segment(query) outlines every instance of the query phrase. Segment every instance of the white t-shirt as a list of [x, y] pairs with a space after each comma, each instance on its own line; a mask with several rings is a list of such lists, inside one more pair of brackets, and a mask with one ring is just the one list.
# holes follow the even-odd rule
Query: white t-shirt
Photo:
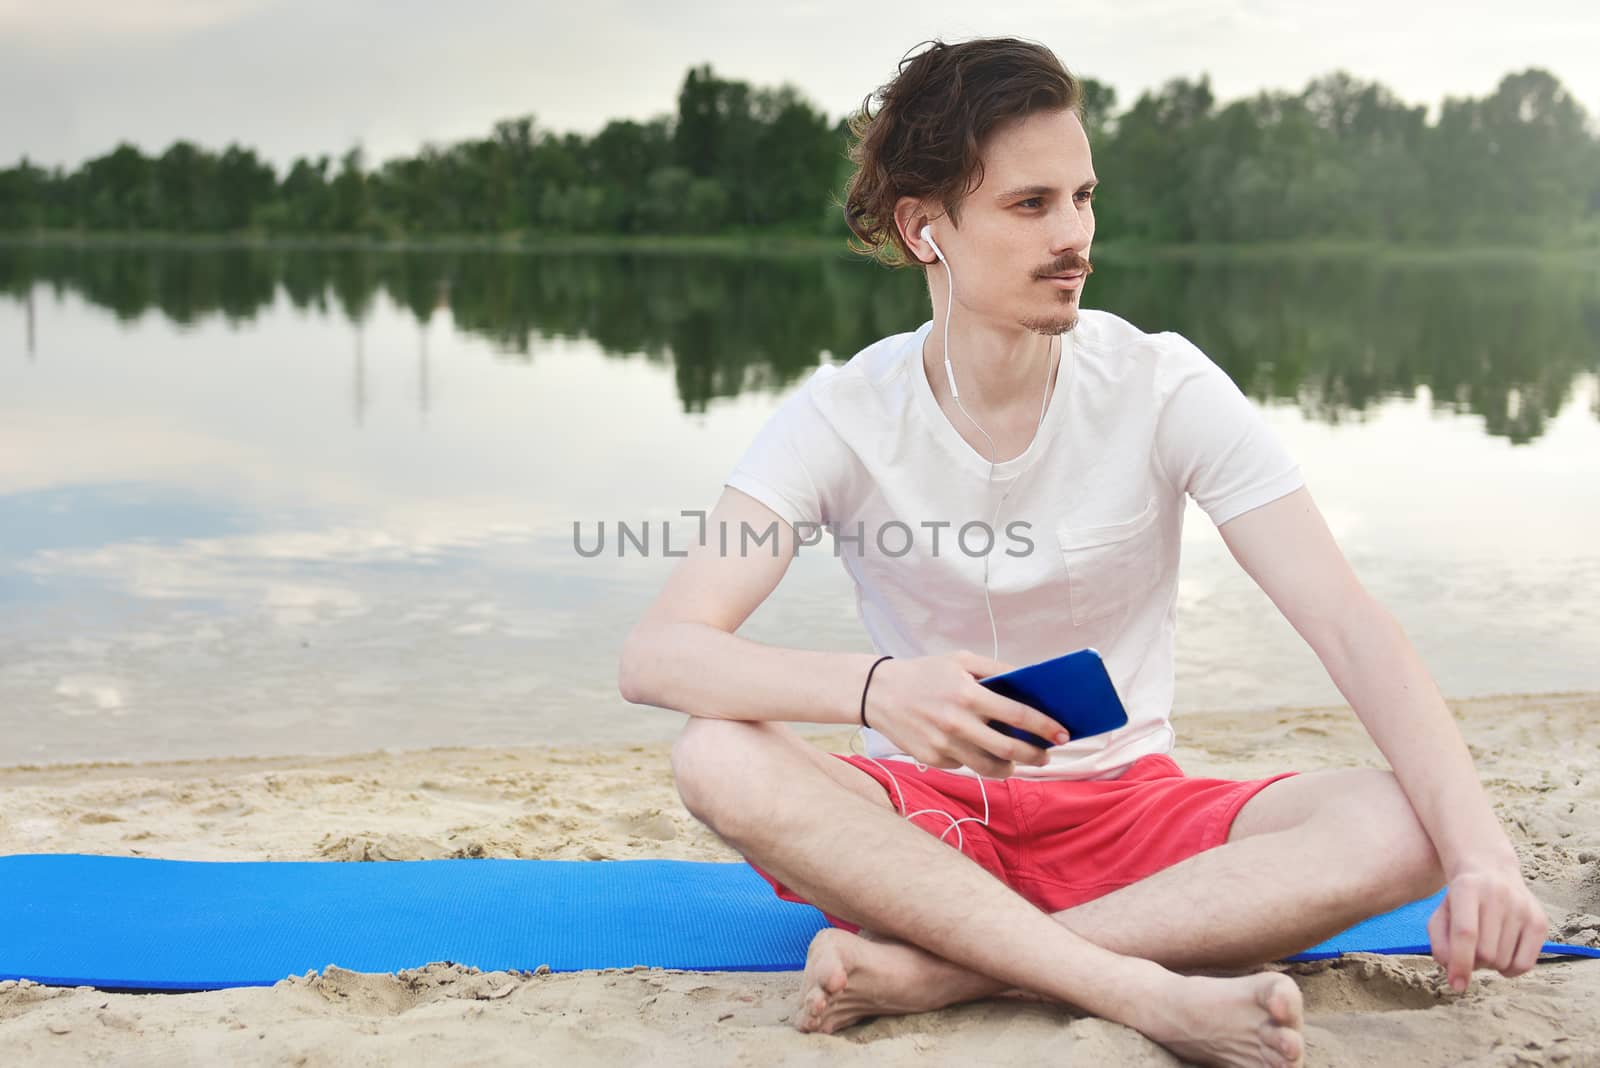
[[[1026, 453], [994, 466], [964, 439], [941, 410], [923, 369], [922, 344], [933, 324], [876, 341], [841, 366], [823, 365], [779, 406], [725, 482], [762, 502], [814, 543], [800, 553], [835, 552], [855, 582], [858, 613], [876, 650], [903, 658], [967, 649], [989, 655], [994, 649], [983, 586], [984, 555], [989, 556], [989, 592], [1002, 660], [1020, 667], [1090, 646], [1100, 651], [1130, 719], [1118, 730], [1052, 747], [1048, 766], [1016, 765], [1017, 777], [1060, 779], [1113, 778], [1140, 756], [1171, 751], [1177, 580], [1186, 493], [1219, 525], [1301, 487], [1302, 474], [1282, 443], [1224, 371], [1189, 341], [1174, 333], [1148, 334], [1109, 312], [1086, 309], [1062, 340], [1060, 369], [1043, 423]], [[863, 728], [867, 755], [908, 758], [884, 734]]]

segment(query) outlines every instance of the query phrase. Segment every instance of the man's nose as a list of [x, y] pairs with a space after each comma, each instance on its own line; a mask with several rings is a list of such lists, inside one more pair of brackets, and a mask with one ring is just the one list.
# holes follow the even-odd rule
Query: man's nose
[[1070, 250], [1081, 254], [1085, 252], [1092, 238], [1092, 227], [1078, 206], [1074, 205], [1065, 211], [1056, 235], [1054, 249], [1059, 254]]

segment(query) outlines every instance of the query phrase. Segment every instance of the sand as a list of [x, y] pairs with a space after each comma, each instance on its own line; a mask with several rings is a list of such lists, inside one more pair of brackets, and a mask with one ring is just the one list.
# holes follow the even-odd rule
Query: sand
[[[799, 973], [695, 973], [642, 969], [563, 974], [483, 973], [446, 962], [396, 974], [358, 974], [333, 966], [263, 987], [183, 994], [123, 994], [0, 982], [0, 1064], [267, 1064], [504, 1063], [613, 1065], [1046, 1063], [1164, 1065], [1180, 1062], [1132, 1030], [1049, 1003], [996, 999], [910, 1017], [877, 1019], [833, 1036], [800, 1034], [789, 1026]], [[213, 860], [400, 860], [451, 857], [738, 859], [682, 809], [670, 779], [665, 745], [620, 749], [451, 749], [344, 756], [0, 768], [0, 853], [71, 852]], [[1514, 980], [1480, 970], [1466, 995], [1449, 992], [1430, 958], [1357, 955], [1335, 962], [1275, 967], [1293, 976], [1307, 999], [1308, 1065], [1600, 1065], [1600, 961], [1552, 961]], [[1492, 697], [1452, 702], [1498, 812], [1560, 940], [1600, 946], [1600, 693]], [[1380, 764], [1377, 752], [1348, 709], [1285, 709], [1269, 713], [1180, 714], [1178, 760], [1189, 773], [1244, 778], [1281, 770]], [[847, 734], [817, 736], [822, 748], [845, 749]]]

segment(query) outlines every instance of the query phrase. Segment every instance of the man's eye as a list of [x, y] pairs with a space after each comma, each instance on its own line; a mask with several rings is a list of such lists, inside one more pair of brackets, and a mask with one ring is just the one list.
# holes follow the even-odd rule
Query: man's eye
[[1094, 199], [1094, 190], [1085, 190], [1078, 193], [1077, 196], [1081, 202], [1087, 203]]
[[1042, 197], [1032, 197], [1018, 203], [1018, 206], [1025, 207], [1036, 207], [1042, 205]]

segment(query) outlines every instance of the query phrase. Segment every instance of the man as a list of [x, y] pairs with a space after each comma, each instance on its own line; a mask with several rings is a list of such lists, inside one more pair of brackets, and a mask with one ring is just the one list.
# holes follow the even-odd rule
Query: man
[[[823, 367], [781, 406], [735, 469], [709, 520], [712, 533], [680, 565], [625, 645], [618, 681], [624, 698], [690, 713], [672, 763], [685, 805], [751, 861], [783, 897], [815, 903], [832, 921], [809, 949], [796, 1026], [829, 1033], [869, 1015], [921, 1011], [1019, 988], [1131, 1025], [1188, 1059], [1215, 1064], [1301, 1064], [1300, 991], [1283, 973], [1204, 978], [1175, 971], [1247, 967], [1297, 952], [1368, 916], [1448, 886], [1430, 929], [1434, 954], [1460, 991], [1477, 965], [1517, 976], [1533, 966], [1548, 924], [1486, 799], [1450, 713], [1401, 628], [1359, 585], [1280, 442], [1218, 367], [1178, 335], [1150, 335], [1105, 312], [1079, 310], [1094, 234], [1094, 171], [1076, 83], [1046, 48], [1008, 39], [933, 45], [910, 59], [856, 120], [847, 216], [863, 250], [925, 268], [934, 315], [921, 329], [874, 343], [842, 367]], [[1178, 544], [1186, 495], [1204, 508], [1236, 558], [1316, 652], [1395, 771], [1329, 770], [1244, 782], [1187, 778], [1169, 757]], [[857, 587], [860, 614], [879, 655], [824, 653], [756, 644], [733, 633], [780, 581], [797, 546], [825, 523]], [[1100, 649], [1130, 715], [1128, 726], [1093, 738], [1067, 739], [1051, 719], [982, 688], [975, 679], [1087, 645]], [[867, 755], [822, 754], [779, 721], [863, 724]], [[973, 555], [951, 544], [970, 522], [994, 518], [992, 551]], [[740, 527], [777, 530], [776, 550], [741, 551]], [[990, 728], [998, 720], [1058, 742], [1042, 751]], [[1020, 531], [1032, 551], [1001, 550], [1000, 531]]]

